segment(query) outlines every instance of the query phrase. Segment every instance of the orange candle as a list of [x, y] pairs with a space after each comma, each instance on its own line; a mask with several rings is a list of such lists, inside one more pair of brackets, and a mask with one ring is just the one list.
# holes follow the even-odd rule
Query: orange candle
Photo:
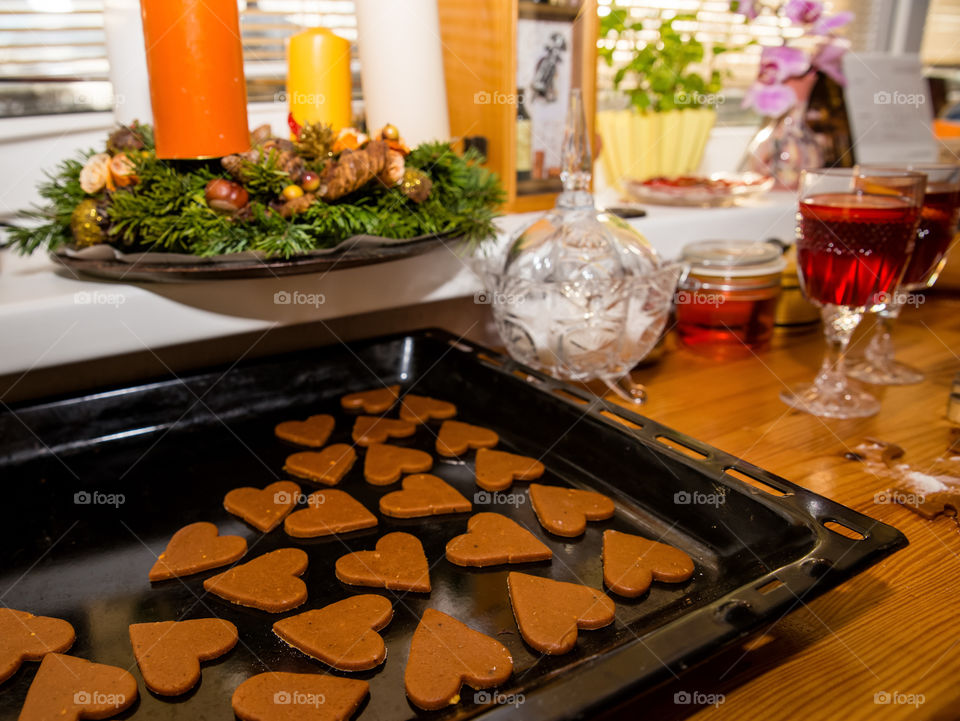
[[148, 67], [157, 157], [173, 159], [189, 159], [217, 157], [245, 151], [250, 148], [245, 81], [237, 4], [236, 0], [140, 0]]
[[302, 126], [308, 122], [329, 124], [335, 131], [351, 125], [351, 83], [349, 42], [326, 28], [311, 28], [296, 34], [290, 38], [288, 48], [287, 92], [290, 112], [294, 120]]

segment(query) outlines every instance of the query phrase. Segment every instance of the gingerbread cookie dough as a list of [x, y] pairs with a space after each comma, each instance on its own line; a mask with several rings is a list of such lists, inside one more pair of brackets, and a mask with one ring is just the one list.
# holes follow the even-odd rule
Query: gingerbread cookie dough
[[468, 449], [491, 448], [497, 445], [499, 438], [498, 434], [489, 429], [457, 421], [447, 420], [441, 425], [436, 442], [436, 450], [440, 455], [448, 457], [458, 456], [466, 453]]
[[429, 566], [420, 541], [409, 533], [394, 532], [380, 538], [374, 551], [357, 551], [340, 557], [335, 564], [335, 572], [338, 579], [348, 584], [426, 593], [430, 592]]
[[311, 415], [305, 421], [288, 421], [282, 422], [275, 427], [275, 435], [283, 440], [300, 445], [311, 447], [322, 447], [327, 441], [335, 426], [334, 418], [328, 414]]
[[461, 685], [466, 684], [475, 689], [493, 688], [507, 681], [512, 674], [513, 660], [507, 648], [498, 641], [467, 626], [453, 617], [428, 607], [424, 612], [421, 621], [413, 635], [405, 673], [405, 685], [407, 696], [413, 704], [424, 710], [437, 710], [459, 702]]
[[612, 600], [600, 591], [589, 587], [511, 571], [507, 581], [510, 600], [521, 635], [528, 644], [540, 652], [553, 655], [567, 653], [573, 649], [577, 639], [579, 629], [597, 629], [608, 625], [614, 621], [615, 606]]
[[234, 624], [225, 620], [213, 618], [133, 624], [128, 628], [134, 655], [146, 685], [152, 692], [165, 696], [174, 696], [186, 693], [200, 681], [201, 673], [200, 662], [212, 660], [225, 654], [234, 647], [238, 639], [238, 633]]
[[486, 448], [482, 448], [477, 451], [475, 462], [476, 481], [478, 486], [483, 489], [492, 492], [503, 491], [510, 487], [514, 480], [530, 481], [540, 478], [545, 471], [544, 464], [534, 458]]
[[388, 485], [399, 480], [402, 474], [429, 471], [433, 464], [433, 459], [430, 454], [416, 449], [400, 447], [386, 444], [374, 443], [369, 446], [366, 453], [364, 464], [364, 478], [373, 485]]
[[384, 662], [386, 655], [386, 646], [378, 631], [386, 627], [393, 618], [392, 603], [385, 597], [373, 594], [363, 594], [344, 599], [319, 609], [314, 609], [276, 622], [273, 626], [274, 633], [287, 643], [308, 655], [342, 671], [358, 671], [372, 669]]
[[363, 415], [356, 418], [352, 433], [353, 442], [361, 446], [368, 446], [374, 443], [383, 443], [389, 438], [403, 438], [411, 436], [415, 433], [416, 426], [408, 421]]
[[369, 684], [364, 681], [311, 673], [267, 672], [251, 677], [238, 686], [234, 692], [231, 700], [233, 711], [241, 721], [348, 721], [369, 693]]
[[288, 535], [298, 538], [310, 538], [351, 532], [374, 527], [378, 524], [377, 518], [361, 504], [346, 492], [336, 489], [327, 489], [310, 494], [307, 508], [296, 511], [285, 519], [284, 530]]
[[81, 658], [50, 652], [44, 657], [27, 693], [18, 721], [77, 721], [81, 719], [106, 719], [120, 714], [134, 704], [139, 696], [136, 679], [126, 670], [113, 666], [91, 662]]
[[566, 537], [575, 537], [585, 532], [587, 521], [596, 521], [608, 519], [614, 515], [615, 509], [613, 501], [608, 497], [597, 492], [553, 486], [531, 484], [529, 493], [534, 511], [542, 527], [553, 534]]
[[278, 481], [260, 489], [252, 487], [241, 487], [229, 491], [224, 498], [224, 509], [239, 517], [265, 534], [277, 527], [295, 506], [300, 495], [300, 486], [290, 481]]
[[247, 545], [245, 538], [237, 536], [220, 536], [216, 525], [208, 522], [197, 522], [181, 528], [173, 535], [166, 548], [158, 557], [149, 574], [149, 580], [153, 582], [186, 576], [226, 565], [240, 559], [246, 553]]
[[8, 608], [0, 608], [0, 683], [4, 682], [16, 672], [24, 661], [39, 661], [50, 652], [63, 653], [71, 647], [75, 640], [75, 632], [71, 624], [61, 619], [43, 616], [36, 616], [30, 613]]
[[307, 598], [306, 584], [298, 577], [306, 571], [309, 557], [303, 550], [292, 548], [283, 548], [265, 554], [204, 581], [204, 589], [232, 603], [275, 613], [286, 611], [301, 605]]
[[445, 401], [419, 395], [407, 394], [402, 400], [399, 417], [404, 420], [419, 424], [423, 424], [432, 419], [448, 419], [453, 417], [458, 413], [455, 405]]
[[452, 539], [446, 544], [446, 559], [459, 566], [481, 567], [504, 564], [527, 563], [552, 559], [552, 551], [529, 531], [507, 517], [497, 513], [478, 513], [468, 520], [468, 532]]
[[380, 511], [385, 515], [400, 518], [408, 518], [455, 513], [469, 512], [472, 508], [471, 502], [451, 486], [438, 477], [428, 474], [416, 474], [404, 478], [401, 490], [391, 492], [381, 497], [379, 504]]
[[354, 465], [357, 458], [356, 451], [350, 446], [346, 444], [333, 444], [320, 451], [308, 451], [295, 453], [287, 457], [283, 470], [291, 475], [331, 486], [338, 484]]
[[681, 583], [692, 577], [695, 567], [692, 558], [680, 549], [635, 535], [608, 530], [603, 534], [603, 572], [605, 585], [617, 594], [628, 597], [637, 597], [646, 592], [654, 580], [670, 583]]
[[368, 414], [378, 414], [389, 410], [397, 400], [400, 389], [400, 385], [391, 385], [387, 387], [349, 394], [341, 397], [341, 406], [348, 410], [360, 410]]

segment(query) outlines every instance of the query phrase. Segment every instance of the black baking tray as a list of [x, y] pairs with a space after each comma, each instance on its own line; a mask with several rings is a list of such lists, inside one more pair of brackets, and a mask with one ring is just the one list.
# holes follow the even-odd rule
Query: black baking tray
[[[349, 675], [370, 680], [371, 693], [357, 719], [460, 718], [584, 719], [640, 692], [750, 634], [906, 544], [905, 536], [892, 528], [660, 424], [590, 396], [441, 331], [429, 330], [277, 357], [126, 388], [20, 406], [0, 414], [0, 469], [4, 498], [0, 599], [5, 606], [68, 619], [78, 631], [74, 655], [131, 669], [140, 681], [141, 700], [120, 719], [232, 719], [230, 695], [245, 678], [263, 671], [332, 672], [286, 645], [270, 631], [274, 620], [368, 590], [343, 585], [334, 577], [334, 560], [350, 550], [370, 549], [381, 534], [402, 529], [420, 537], [432, 569], [432, 594], [383, 593], [395, 601], [395, 619], [383, 633], [389, 651], [385, 665], [375, 671]], [[295, 541], [278, 529], [264, 536], [223, 510], [222, 497], [233, 486], [266, 484], [281, 476], [284, 457], [295, 449], [273, 437], [274, 423], [326, 411], [339, 419], [331, 442], [348, 441], [351, 423], [337, 402], [342, 394], [385, 384], [456, 402], [461, 419], [495, 429], [504, 449], [543, 458], [548, 471], [541, 482], [597, 489], [616, 499], [617, 514], [574, 540], [549, 536], [539, 529], [521, 482], [495, 503], [475, 503], [475, 509], [503, 512], [537, 532], [555, 552], [554, 561], [509, 568], [602, 588], [601, 535], [608, 528], [660, 538], [687, 551], [697, 563], [694, 578], [679, 586], [656, 583], [644, 597], [631, 600], [616, 597], [616, 622], [605, 630], [583, 631], [573, 653], [545, 658], [526, 645], [517, 632], [506, 590], [507, 567], [467, 570], [443, 560], [445, 542], [464, 531], [469, 514], [402, 520], [382, 517], [378, 529], [335, 538]], [[310, 556], [307, 604], [278, 616], [236, 606], [203, 594], [202, 581], [217, 571], [151, 585], [147, 572], [175, 529], [198, 520], [214, 521], [223, 533], [243, 535], [251, 547], [246, 559], [283, 546], [303, 547]], [[464, 687], [462, 703], [430, 714], [418, 711], [404, 698], [403, 675], [411, 634], [425, 608], [435, 607], [502, 641], [514, 655], [515, 673], [493, 704]], [[144, 690], [126, 633], [129, 623], [215, 616], [235, 622], [242, 640], [226, 657], [204, 665], [200, 686], [182, 697], [165, 701]], [[0, 718], [15, 719], [38, 665], [28, 662], [0, 688]], [[434, 472], [473, 498], [472, 452], [462, 461], [437, 458]], [[340, 484], [373, 511], [386, 488], [365, 484], [360, 461]], [[433, 451], [435, 425], [419, 429], [408, 444]], [[824, 526], [833, 521], [863, 537], [854, 540]], [[729, 469], [760, 482], [768, 491], [731, 475]], [[665, 440], [701, 454], [699, 459], [665, 444]]]

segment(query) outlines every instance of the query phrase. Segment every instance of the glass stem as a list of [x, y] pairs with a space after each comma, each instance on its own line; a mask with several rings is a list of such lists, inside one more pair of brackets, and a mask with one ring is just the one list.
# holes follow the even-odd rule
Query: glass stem
[[884, 304], [877, 312], [877, 321], [876, 328], [865, 351], [865, 356], [868, 362], [877, 370], [891, 371], [895, 360], [895, 351], [891, 333], [894, 321], [898, 318], [905, 300], [903, 291], [897, 291], [886, 298]]
[[863, 313], [844, 306], [826, 305], [822, 310], [825, 337], [827, 344], [827, 352], [819, 374], [815, 382], [818, 387], [831, 386], [835, 389], [840, 390], [845, 389], [848, 384], [845, 369], [846, 353], [853, 333], [862, 318]]

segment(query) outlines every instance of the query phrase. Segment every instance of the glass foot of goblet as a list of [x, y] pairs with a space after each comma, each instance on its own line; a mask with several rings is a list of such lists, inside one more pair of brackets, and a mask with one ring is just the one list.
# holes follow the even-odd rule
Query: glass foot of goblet
[[815, 383], [795, 387], [780, 394], [781, 400], [788, 405], [799, 410], [820, 417], [843, 419], [867, 417], [875, 415], [879, 412], [881, 404], [875, 397], [851, 383], [836, 384], [826, 383]]
[[847, 370], [848, 376], [867, 383], [881, 385], [907, 385], [921, 383], [925, 377], [923, 373], [907, 365], [894, 361], [889, 361], [882, 363], [877, 363], [869, 358], [865, 358], [860, 361], [850, 364]]

